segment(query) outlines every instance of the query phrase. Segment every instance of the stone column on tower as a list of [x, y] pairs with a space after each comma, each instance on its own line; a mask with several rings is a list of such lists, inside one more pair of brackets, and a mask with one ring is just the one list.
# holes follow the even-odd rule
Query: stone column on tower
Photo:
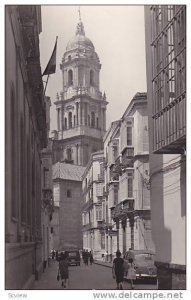
[[76, 102], [76, 124], [78, 127], [79, 123], [79, 102]]

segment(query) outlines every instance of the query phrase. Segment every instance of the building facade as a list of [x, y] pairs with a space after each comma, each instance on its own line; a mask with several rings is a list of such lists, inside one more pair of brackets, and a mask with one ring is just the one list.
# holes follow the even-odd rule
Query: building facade
[[104, 141], [105, 165], [105, 183], [106, 205], [108, 208], [108, 220], [106, 236], [106, 251], [111, 259], [118, 248], [124, 254], [130, 247], [133, 249], [154, 250], [154, 246], [151, 235], [150, 197], [149, 163], [148, 123], [147, 100], [147, 93], [137, 93], [131, 101], [121, 119], [113, 123], [105, 136]]
[[53, 193], [52, 169], [52, 142], [49, 138], [50, 124], [50, 109], [51, 103], [50, 98], [46, 96], [45, 98], [46, 108], [46, 114], [47, 136], [47, 147], [41, 151], [41, 182], [42, 192], [41, 197], [42, 201], [41, 212], [42, 240], [43, 244], [42, 251], [43, 271], [49, 263], [49, 258], [51, 247], [50, 249], [51, 229], [50, 223], [53, 217], [54, 210]]
[[58, 161], [63, 161], [76, 164], [77, 165], [86, 166], [89, 160], [91, 153], [99, 150], [103, 148], [103, 138], [106, 128], [106, 96], [100, 92], [99, 85], [99, 76], [101, 65], [93, 44], [90, 39], [86, 37], [83, 24], [80, 20], [77, 25], [76, 34], [68, 43], [60, 66], [62, 73], [62, 78], [63, 84], [61, 94], [57, 94], [57, 98], [55, 102], [57, 113], [57, 130], [54, 141], [53, 154], [54, 163]]
[[158, 271], [158, 285], [159, 289], [186, 289], [186, 216], [186, 160], [185, 156], [186, 142], [186, 6], [182, 5], [155, 5], [145, 7], [146, 56], [147, 60], [147, 83], [149, 115], [149, 146], [150, 164], [151, 198], [152, 232], [153, 238], [156, 248], [156, 264]]
[[104, 228], [105, 220], [105, 204], [103, 192], [104, 176], [104, 168], [103, 164], [104, 160], [103, 151], [104, 150], [93, 153], [83, 175], [82, 180], [83, 204], [82, 208], [83, 244], [83, 248], [87, 250], [92, 251], [95, 259], [101, 259], [102, 255], [105, 251], [105, 232]]
[[53, 175], [54, 197], [54, 205], [56, 208], [56, 213], [51, 223], [52, 239], [52, 249], [57, 250], [61, 250], [78, 249], [82, 249], [82, 220], [81, 216], [82, 206], [82, 176], [85, 169], [84, 167], [66, 163], [57, 162], [57, 163], [53, 165]]
[[39, 35], [41, 31], [41, 13], [40, 6], [14, 6], [10, 5], [5, 7], [5, 54], [5, 132], [6, 137], [5, 142], [5, 238], [5, 289], [22, 289], [29, 288], [36, 277], [36, 280], [43, 267], [42, 254], [41, 208], [42, 203], [41, 198], [41, 150], [47, 146], [46, 110], [43, 92], [43, 84], [41, 74], [39, 48]]

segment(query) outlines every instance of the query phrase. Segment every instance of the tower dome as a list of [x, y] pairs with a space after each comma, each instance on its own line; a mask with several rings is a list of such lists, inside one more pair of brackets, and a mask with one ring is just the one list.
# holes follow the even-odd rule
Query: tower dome
[[85, 33], [83, 23], [80, 21], [77, 25], [76, 34], [68, 43], [66, 49], [66, 51], [69, 51], [74, 50], [80, 48], [82, 48], [92, 50], [94, 51], [94, 46], [91, 40], [85, 36]]

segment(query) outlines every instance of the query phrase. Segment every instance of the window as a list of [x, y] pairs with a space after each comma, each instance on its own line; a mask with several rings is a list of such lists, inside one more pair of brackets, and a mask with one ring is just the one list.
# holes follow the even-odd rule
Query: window
[[96, 221], [101, 221], [102, 219], [102, 206], [96, 206]]
[[130, 145], [128, 146], [132, 145], [132, 127], [129, 127], [128, 125], [127, 130], [127, 145]]
[[71, 55], [69, 55], [68, 58], [69, 62], [71, 59]]
[[57, 111], [58, 116], [57, 121], [58, 132], [60, 129], [60, 111], [61, 111], [59, 107], [57, 110]]
[[105, 249], [105, 234], [101, 233], [101, 249]]
[[16, 186], [16, 178], [15, 173], [16, 169], [15, 162], [16, 164], [15, 157], [16, 135], [16, 130], [15, 123], [16, 119], [15, 108], [15, 98], [14, 89], [12, 85], [11, 90], [11, 120], [10, 118], [11, 126], [11, 161], [12, 159], [11, 166], [12, 164], [11, 179], [12, 197], [12, 216], [15, 217], [16, 217], [16, 205], [17, 207], [16, 200], [15, 190]]
[[74, 114], [74, 127], [76, 124], [76, 118]]
[[32, 195], [35, 196], [35, 166], [34, 155], [33, 153], [32, 164]]
[[68, 72], [68, 84], [69, 86], [73, 85], [73, 72], [74, 71], [70, 70]]
[[68, 117], [68, 127], [71, 128], [72, 128], [72, 112], [69, 112]]
[[104, 164], [102, 163], [100, 163], [100, 175], [103, 179], [104, 177]]
[[44, 179], [43, 177], [44, 181], [44, 188], [48, 188], [49, 186], [49, 169], [48, 169], [44, 167], [43, 172]]
[[95, 112], [91, 112], [91, 127], [95, 127]]
[[98, 116], [96, 122], [96, 127], [99, 128], [99, 121]]
[[128, 198], [132, 198], [133, 196], [133, 178], [128, 178]]
[[20, 143], [21, 159], [22, 157], [20, 164], [21, 162], [21, 167], [20, 165], [21, 171], [21, 179], [20, 183], [21, 201], [21, 219], [24, 223], [26, 219], [25, 211], [26, 207], [25, 198], [25, 163], [25, 152], [24, 145], [25, 147], [24, 140], [24, 122], [23, 117], [21, 114], [20, 123]]
[[97, 183], [96, 186], [96, 196], [98, 197], [102, 197], [103, 195], [103, 187], [102, 183]]
[[67, 192], [67, 198], [71, 198], [71, 190], [68, 189]]
[[114, 205], [117, 205], [118, 203], [118, 186], [115, 186], [114, 189]]
[[94, 84], [94, 74], [93, 70], [90, 70], [90, 85], [93, 86]]
[[64, 118], [64, 126], [66, 130], [67, 128], [67, 118]]
[[70, 161], [72, 160], [72, 152], [71, 148], [68, 148], [67, 151], [67, 160]]
[[[186, 6], [176, 5], [169, 5], [161, 6], [157, 5], [151, 7], [152, 27], [152, 39], [151, 43], [152, 51], [152, 64], [153, 68], [152, 75], [152, 86], [153, 93], [152, 97], [153, 101], [153, 112], [154, 142], [153, 140], [154, 151], [158, 150], [162, 151], [168, 148], [167, 152], [170, 153], [169, 150], [172, 144], [179, 136], [184, 135], [186, 125], [184, 121], [185, 119], [185, 91], [186, 57]], [[176, 152], [178, 147], [176, 145]]]

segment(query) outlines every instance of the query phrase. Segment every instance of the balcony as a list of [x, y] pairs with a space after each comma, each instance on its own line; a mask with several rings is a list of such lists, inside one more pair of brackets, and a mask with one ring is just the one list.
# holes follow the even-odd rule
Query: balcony
[[127, 147], [123, 150], [122, 155], [122, 164], [125, 166], [129, 167], [133, 167], [133, 163], [134, 151], [134, 147]]
[[153, 153], [170, 154], [184, 154], [186, 143], [186, 66], [186, 46], [186, 5], [181, 5], [173, 6], [169, 5], [160, 10], [160, 17], [163, 22], [162, 26], [158, 15], [155, 14], [155, 6], [151, 7], [153, 18], [151, 24], [151, 42], [152, 54], [151, 58], [152, 68], [152, 95], [150, 101], [152, 112], [152, 122], [150, 127], [153, 128], [153, 135], [151, 139], [153, 143]]
[[102, 229], [106, 228], [105, 227], [105, 225], [103, 221], [103, 220], [98, 220], [97, 223], [97, 228]]
[[42, 191], [43, 195], [42, 204], [43, 209], [47, 209], [46, 210], [48, 213], [51, 221], [52, 218], [52, 215], [54, 211], [53, 195], [53, 193], [51, 189], [43, 189]]
[[113, 220], [118, 219], [122, 219], [124, 217], [128, 217], [128, 215], [132, 214], [134, 211], [134, 199], [128, 199], [118, 204], [114, 207], [111, 208], [111, 216]]
[[87, 231], [93, 228], [93, 224], [91, 221], [90, 223], [83, 225], [83, 231]]
[[103, 187], [103, 197], [107, 197], [109, 193], [109, 186], [107, 183], [105, 187]]
[[92, 136], [98, 139], [102, 139], [103, 135], [103, 131], [101, 129], [95, 128], [90, 127], [85, 125], [77, 125], [79, 126], [74, 126], [71, 128], [63, 130], [59, 132], [59, 139], [63, 139], [72, 138], [72, 137], [81, 135], [82, 136], [88, 136], [92, 137]]
[[186, 103], [185, 92], [183, 95], [174, 100], [170, 103], [162, 110], [154, 115], [153, 114], [154, 137], [154, 143], [153, 147], [154, 153], [171, 154], [169, 153], [180, 154], [184, 153], [186, 142]]
[[43, 196], [43, 203], [44, 207], [49, 206], [47, 205], [52, 205], [53, 203], [53, 193], [51, 189], [44, 189], [42, 190]]
[[98, 174], [98, 181], [104, 182], [104, 174]]

